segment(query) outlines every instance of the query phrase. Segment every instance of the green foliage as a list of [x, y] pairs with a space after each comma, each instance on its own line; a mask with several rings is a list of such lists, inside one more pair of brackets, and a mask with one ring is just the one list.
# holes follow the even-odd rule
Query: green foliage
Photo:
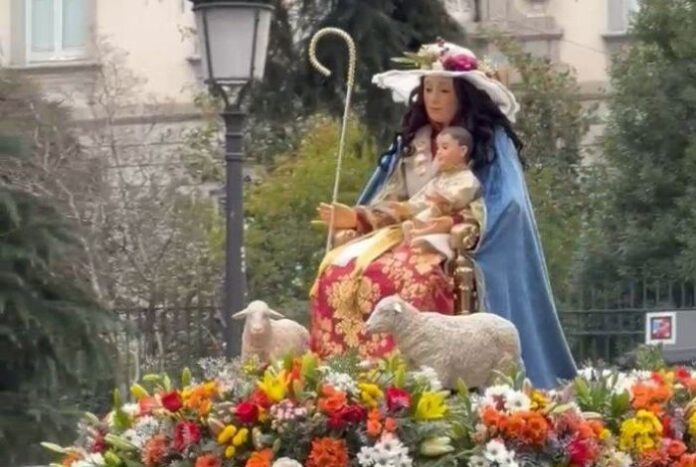
[[635, 355], [636, 369], [652, 371], [657, 371], [666, 368], [666, 364], [663, 357], [662, 346], [648, 345], [640, 345], [635, 351]]
[[[248, 267], [248, 285], [251, 298], [262, 298], [272, 303], [305, 302], [322, 256], [325, 239], [325, 229], [313, 227], [309, 224], [316, 216], [316, 208], [321, 201], [331, 201], [338, 148], [339, 123], [325, 117], [316, 117], [309, 122], [298, 149], [279, 158], [277, 165], [261, 184], [252, 187], [246, 197], [247, 228], [245, 241]], [[340, 201], [349, 204], [353, 204], [373, 164], [374, 146], [365, 136], [367, 130], [361, 125], [351, 121], [348, 131], [341, 178]]]
[[30, 458], [36, 444], [43, 439], [65, 439], [72, 431], [77, 404], [84, 406], [88, 396], [112, 381], [106, 376], [109, 372], [108, 345], [101, 336], [111, 328], [112, 321], [70, 271], [69, 264], [82, 253], [76, 248], [71, 226], [50, 203], [4, 181], [0, 187], [0, 464], [15, 465]]
[[645, 0], [635, 18], [631, 32], [632, 42], [614, 61], [611, 71], [612, 93], [609, 102], [609, 114], [604, 153], [608, 168], [608, 176], [604, 183], [608, 190], [600, 208], [590, 220], [590, 240], [582, 258], [585, 281], [607, 282], [611, 280], [648, 276], [673, 280], [683, 277], [693, 277], [696, 272], [696, 209], [693, 204], [696, 188], [693, 182], [693, 174], [696, 168], [696, 44], [693, 39], [696, 29], [696, 8], [691, 0], [660, 1]]
[[523, 152], [527, 165], [526, 177], [545, 253], [551, 281], [555, 291], [561, 295], [566, 291], [573, 264], [573, 253], [578, 247], [578, 237], [575, 233], [580, 229], [582, 213], [587, 200], [582, 185], [580, 164], [582, 140], [589, 128], [593, 110], [583, 108], [576, 79], [572, 72], [562, 69], [544, 59], [534, 57], [524, 51], [519, 44], [511, 39], [493, 35], [493, 42], [507, 58], [511, 66], [519, 76], [513, 87], [521, 107], [515, 127], [525, 145]]

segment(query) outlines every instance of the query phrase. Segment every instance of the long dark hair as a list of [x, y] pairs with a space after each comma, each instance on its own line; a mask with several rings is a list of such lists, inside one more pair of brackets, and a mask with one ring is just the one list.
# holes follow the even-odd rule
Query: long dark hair
[[[521, 154], [523, 144], [512, 127], [511, 123], [489, 96], [489, 95], [466, 80], [454, 78], [453, 82], [458, 104], [457, 112], [451, 126], [463, 126], [472, 134], [474, 141], [474, 148], [471, 154], [474, 168], [479, 168], [489, 163], [494, 153], [489, 150], [493, 142], [495, 127], [503, 127], [517, 149], [521, 161], [524, 166], [524, 160]], [[424, 78], [421, 78], [421, 83], [411, 94], [409, 101], [410, 106], [402, 122], [401, 134], [403, 139], [404, 155], [409, 157], [412, 153], [410, 145], [417, 131], [424, 126], [430, 123], [426, 112], [424, 100]]]

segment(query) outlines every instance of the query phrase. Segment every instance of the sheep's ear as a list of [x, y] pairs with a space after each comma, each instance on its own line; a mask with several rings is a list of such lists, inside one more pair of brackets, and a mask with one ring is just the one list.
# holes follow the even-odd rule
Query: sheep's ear
[[279, 312], [276, 311], [269, 308], [267, 308], [266, 313], [269, 316], [276, 319], [281, 319], [285, 318], [285, 316]]
[[246, 317], [250, 312], [250, 310], [248, 307], [232, 315], [232, 318], [235, 319], [242, 319]]

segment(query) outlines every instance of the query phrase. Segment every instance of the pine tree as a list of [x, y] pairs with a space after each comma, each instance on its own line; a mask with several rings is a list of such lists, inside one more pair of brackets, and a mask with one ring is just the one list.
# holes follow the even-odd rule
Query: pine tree
[[[89, 288], [75, 267], [82, 253], [73, 235], [74, 227], [61, 213], [52, 200], [42, 198], [33, 193], [24, 179], [15, 175], [13, 168], [21, 166], [23, 159], [31, 148], [31, 140], [23, 136], [33, 120], [26, 114], [21, 114], [28, 117], [23, 120], [4, 119], [0, 128], [0, 163], [3, 169], [0, 178], [0, 465], [19, 465], [44, 458], [39, 442], [45, 440], [69, 441], [74, 433], [76, 407], [87, 408], [99, 401], [90, 399], [98, 386], [101, 390], [111, 385], [109, 356], [112, 352], [104, 338], [114, 323], [92, 296]], [[11, 106], [21, 105], [12, 81], [2, 75], [0, 81], [3, 86], [0, 98]]]
[[598, 197], [598, 207], [586, 237], [583, 269], [586, 277], [599, 282], [648, 276], [667, 279], [693, 278], [696, 272], [696, 210], [694, 203], [696, 188], [693, 179], [696, 168], [696, 45], [693, 38], [696, 33], [696, 6], [692, 0], [645, 0], [635, 18], [631, 33], [631, 45], [614, 61], [611, 71], [612, 92], [609, 103], [610, 112], [604, 149], [609, 175], [602, 183], [606, 188], [606, 194]]

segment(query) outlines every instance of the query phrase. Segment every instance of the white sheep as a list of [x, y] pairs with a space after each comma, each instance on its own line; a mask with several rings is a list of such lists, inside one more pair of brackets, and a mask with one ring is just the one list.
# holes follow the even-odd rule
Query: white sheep
[[394, 338], [396, 345], [408, 364], [414, 368], [425, 366], [433, 368], [446, 388], [454, 388], [459, 377], [471, 388], [480, 388], [492, 384], [497, 374], [493, 371], [506, 372], [521, 364], [521, 354], [519, 334], [513, 323], [494, 314], [481, 312], [471, 314], [450, 316], [432, 312], [421, 312], [398, 296], [391, 296], [380, 300], [366, 323], [367, 333], [390, 333]]
[[309, 346], [309, 334], [305, 327], [292, 320], [284, 318], [282, 314], [272, 309], [263, 301], [257, 300], [252, 302], [244, 309], [231, 316], [235, 319], [246, 318], [242, 339], [241, 356], [244, 361], [255, 356], [260, 362], [267, 363], [282, 358], [288, 354], [298, 355], [306, 352]]

